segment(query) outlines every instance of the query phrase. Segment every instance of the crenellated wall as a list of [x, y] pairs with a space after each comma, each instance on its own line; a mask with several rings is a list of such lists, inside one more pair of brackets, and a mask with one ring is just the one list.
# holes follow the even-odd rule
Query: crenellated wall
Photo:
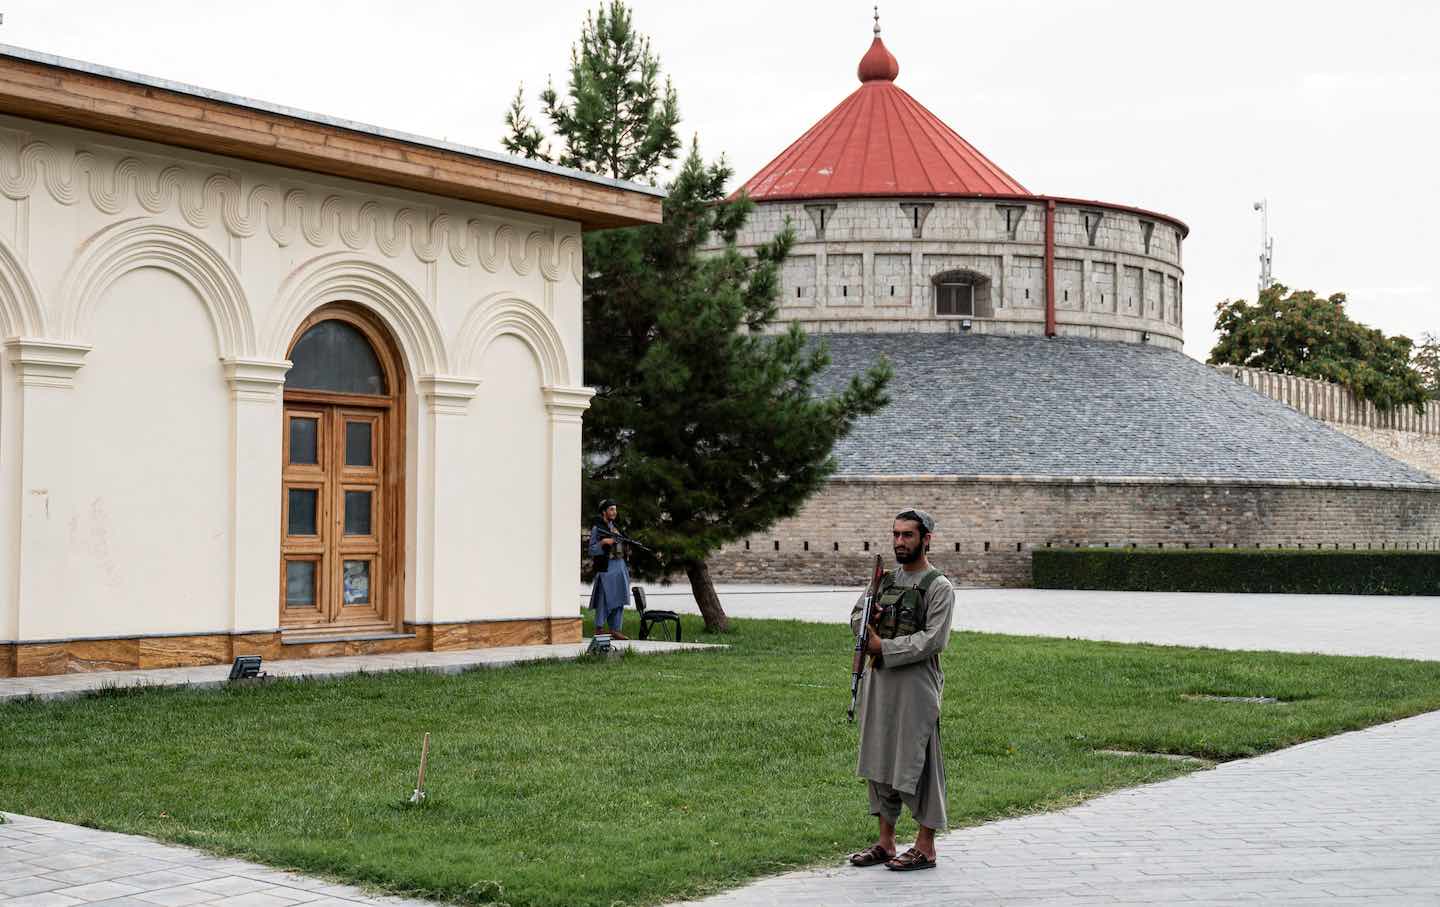
[[[778, 330], [787, 322], [799, 322], [812, 332], [960, 331], [965, 319], [973, 332], [1036, 336], [1044, 332], [1046, 295], [1045, 200], [1033, 198], [848, 199], [759, 203], [737, 240], [742, 250], [767, 241], [790, 223], [797, 240], [783, 271]], [[1152, 344], [1177, 351], [1183, 346], [1183, 225], [1161, 216], [1106, 204], [1057, 201], [1055, 215], [1055, 305], [1059, 335]], [[935, 280], [946, 273], [976, 282], [975, 315], [967, 318], [937, 315]]]

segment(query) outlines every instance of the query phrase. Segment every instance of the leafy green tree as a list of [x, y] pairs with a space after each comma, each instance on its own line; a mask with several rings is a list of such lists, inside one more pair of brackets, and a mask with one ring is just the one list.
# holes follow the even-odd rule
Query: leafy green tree
[[[775, 321], [780, 267], [794, 240], [788, 229], [748, 257], [737, 250], [734, 239], [754, 206], [748, 199], [727, 200], [723, 188], [732, 173], [722, 160], [707, 166], [696, 148], [684, 161], [664, 203], [663, 224], [584, 234], [584, 307], [585, 381], [598, 389], [584, 423], [586, 510], [606, 496], [622, 501], [625, 522], [655, 553], [636, 552], [631, 569], [643, 579], [686, 573], [708, 629], [724, 630], [728, 623], [705, 562], [713, 551], [795, 513], [835, 470], [831, 449], [859, 417], [882, 408], [891, 371], [883, 361], [835, 395], [819, 395], [815, 381], [829, 362], [824, 347], [809, 341], [797, 327], [778, 335], [764, 330]], [[545, 135], [525, 112], [522, 88], [505, 116], [508, 151], [618, 178], [656, 183], [661, 169], [678, 157], [678, 104], [669, 82], [659, 89], [659, 65], [623, 3], [614, 0], [587, 19], [572, 57], [567, 103], [550, 87], [540, 97], [560, 151], [551, 152]]]
[[1403, 336], [1386, 337], [1383, 332], [1351, 320], [1344, 309], [1346, 298], [1342, 292], [1323, 299], [1312, 291], [1291, 291], [1279, 283], [1263, 291], [1254, 305], [1243, 300], [1223, 301], [1217, 305], [1216, 329], [1221, 334], [1209, 357], [1210, 364], [1232, 364], [1337, 383], [1350, 388], [1358, 398], [1370, 401], [1383, 410], [1410, 404], [1423, 413], [1426, 395], [1423, 377], [1411, 363], [1412, 340]]
[[1440, 401], [1440, 337], [1433, 333], [1421, 334], [1421, 342], [1415, 349], [1412, 359], [1412, 365], [1420, 375], [1430, 399]]
[[621, 0], [612, 0], [592, 15], [587, 13], [579, 44], [571, 47], [570, 86], [564, 101], [550, 83], [540, 95], [543, 110], [561, 147], [553, 154], [543, 133], [526, 112], [522, 84], [504, 118], [510, 133], [501, 140], [508, 152], [622, 180], [638, 180], [654, 184], [658, 170], [676, 159], [682, 146], [676, 129], [680, 120], [676, 95], [668, 78], [662, 90], [659, 84], [659, 60], [650, 49], [649, 40], [634, 30], [631, 12]]

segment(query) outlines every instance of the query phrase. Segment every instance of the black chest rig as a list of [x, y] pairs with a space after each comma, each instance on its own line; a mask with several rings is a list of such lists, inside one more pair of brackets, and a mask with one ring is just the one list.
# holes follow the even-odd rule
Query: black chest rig
[[892, 639], [924, 630], [926, 618], [926, 595], [932, 583], [943, 575], [940, 570], [931, 567], [916, 586], [900, 586], [895, 583], [895, 573], [887, 574], [881, 583], [880, 591], [875, 607], [877, 613], [876, 630], [881, 639]]

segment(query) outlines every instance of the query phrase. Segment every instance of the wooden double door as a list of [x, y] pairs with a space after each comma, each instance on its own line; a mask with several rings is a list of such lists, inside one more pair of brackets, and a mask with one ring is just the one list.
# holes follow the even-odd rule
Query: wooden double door
[[397, 385], [378, 342], [377, 327], [345, 310], [330, 312], [301, 331], [291, 354], [296, 387], [286, 380], [282, 474], [282, 526], [280, 624], [285, 631], [345, 632], [388, 631], [397, 627], [399, 543], [398, 508], [400, 464], [399, 400], [389, 392]]

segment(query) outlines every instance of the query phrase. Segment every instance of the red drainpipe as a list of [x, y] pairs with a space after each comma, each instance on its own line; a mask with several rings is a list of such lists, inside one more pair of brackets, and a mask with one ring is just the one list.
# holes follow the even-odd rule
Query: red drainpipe
[[1055, 297], [1055, 242], [1054, 238], [1055, 200], [1046, 198], [1045, 221], [1045, 245], [1044, 249], [1045, 261], [1046, 294], [1045, 303], [1045, 336], [1050, 337], [1056, 336], [1057, 332]]

